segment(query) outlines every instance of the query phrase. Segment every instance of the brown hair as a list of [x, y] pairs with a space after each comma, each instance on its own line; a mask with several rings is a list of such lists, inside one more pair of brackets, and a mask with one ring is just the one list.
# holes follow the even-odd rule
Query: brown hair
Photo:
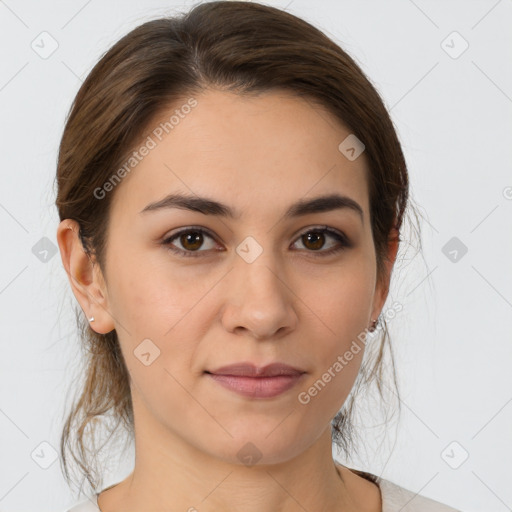
[[[391, 119], [377, 91], [354, 60], [318, 29], [288, 12], [254, 2], [232, 1], [215, 1], [197, 5], [189, 12], [175, 17], [152, 20], [137, 27], [121, 39], [101, 57], [79, 89], [66, 122], [58, 154], [56, 203], [60, 220], [71, 219], [77, 221], [84, 250], [104, 270], [109, 211], [114, 191], [99, 201], [93, 192], [105, 183], [143, 136], [150, 122], [172, 105], [186, 97], [215, 87], [242, 95], [274, 90], [285, 91], [323, 106], [364, 143], [369, 170], [368, 181], [371, 221], [379, 279], [387, 279], [384, 266], [391, 228], [400, 230], [409, 197], [409, 185], [405, 159]], [[85, 381], [63, 427], [60, 447], [65, 477], [70, 482], [66, 452], [67, 448], [94, 490], [101, 485], [103, 475], [92, 466], [96, 453], [87, 454], [86, 430], [93, 436], [104, 415], [110, 414], [116, 421], [110, 436], [121, 423], [131, 435], [133, 430], [133, 413], [128, 375], [115, 330], [103, 335], [95, 332], [82, 320], [81, 309], [76, 310], [83, 346], [88, 352]], [[332, 423], [333, 440], [347, 456], [354, 445], [353, 408], [359, 388], [376, 381], [382, 398], [384, 351], [388, 346], [395, 389], [397, 384], [387, 325], [384, 317], [382, 335], [365, 357], [352, 392]]]

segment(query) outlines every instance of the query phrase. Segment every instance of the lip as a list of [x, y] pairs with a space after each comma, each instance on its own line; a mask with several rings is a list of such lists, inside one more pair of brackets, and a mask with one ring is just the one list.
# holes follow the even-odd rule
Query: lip
[[232, 365], [224, 366], [212, 371], [205, 371], [206, 375], [224, 387], [236, 393], [245, 397], [256, 398], [271, 398], [277, 396], [294, 387], [306, 372], [304, 370], [281, 363], [273, 363], [260, 368], [250, 363], [237, 363]]
[[264, 377], [287, 376], [295, 376], [306, 372], [304, 370], [279, 362], [269, 364], [262, 367], [259, 367], [249, 362], [241, 362], [224, 366], [207, 372], [212, 374], [219, 375], [241, 376], [248, 377]]

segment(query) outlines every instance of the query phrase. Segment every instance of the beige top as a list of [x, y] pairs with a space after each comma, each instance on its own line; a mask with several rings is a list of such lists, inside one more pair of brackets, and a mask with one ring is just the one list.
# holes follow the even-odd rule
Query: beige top
[[[376, 476], [376, 482], [380, 488], [382, 499], [382, 512], [461, 512], [458, 510], [405, 489], [385, 479]], [[101, 512], [98, 505], [98, 498], [99, 492], [92, 498], [84, 501], [65, 512]], [[116, 483], [106, 488], [113, 487]]]

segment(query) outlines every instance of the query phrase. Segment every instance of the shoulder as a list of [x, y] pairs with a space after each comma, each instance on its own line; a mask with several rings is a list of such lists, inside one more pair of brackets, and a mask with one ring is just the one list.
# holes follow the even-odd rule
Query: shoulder
[[101, 512], [97, 504], [97, 500], [93, 498], [88, 498], [78, 503], [65, 512]]
[[381, 512], [460, 512], [458, 510], [434, 500], [425, 497], [408, 490], [388, 480], [384, 479], [378, 477], [376, 481], [381, 491], [383, 507]]

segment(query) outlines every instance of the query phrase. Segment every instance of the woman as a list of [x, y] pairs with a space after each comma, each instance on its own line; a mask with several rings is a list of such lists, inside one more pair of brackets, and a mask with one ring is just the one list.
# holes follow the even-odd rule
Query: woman
[[[385, 306], [408, 199], [408, 175], [402, 151], [392, 123], [376, 90], [349, 56], [315, 27], [286, 12], [256, 3], [228, 1], [198, 5], [181, 18], [153, 20], [136, 28], [112, 47], [90, 73], [76, 97], [62, 137], [57, 170], [59, 225], [57, 234], [62, 260], [75, 296], [89, 323], [82, 333], [90, 355], [84, 388], [64, 427], [61, 445], [65, 474], [69, 478], [66, 450], [75, 434], [78, 449], [71, 452], [94, 491], [94, 498], [74, 507], [72, 511], [128, 512], [161, 510], [216, 511], [449, 511], [454, 509], [412, 493], [385, 479], [333, 462], [332, 441], [349, 453], [354, 389], [361, 383], [380, 379], [386, 336], [372, 340], [380, 319], [385, 327]], [[85, 452], [86, 434], [108, 413], [135, 437], [135, 470], [124, 480], [100, 492], [91, 462]], [[372, 344], [376, 356], [373, 366], [362, 360]]]

